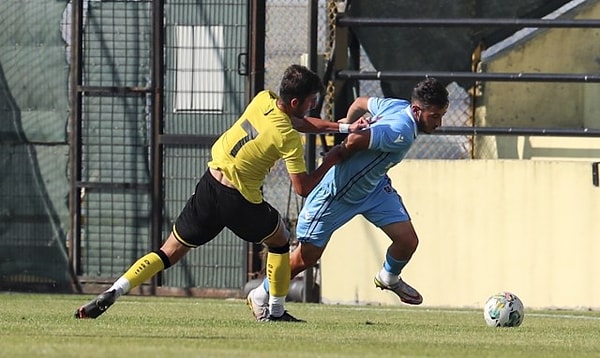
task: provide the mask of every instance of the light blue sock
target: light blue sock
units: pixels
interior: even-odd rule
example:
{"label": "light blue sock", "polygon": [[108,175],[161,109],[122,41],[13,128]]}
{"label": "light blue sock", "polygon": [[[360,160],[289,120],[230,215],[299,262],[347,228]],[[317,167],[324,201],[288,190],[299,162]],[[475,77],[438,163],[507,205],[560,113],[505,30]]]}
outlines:
{"label": "light blue sock", "polygon": [[263,285],[264,289],[268,294],[269,292],[269,282],[267,278],[265,277],[263,281]]}
{"label": "light blue sock", "polygon": [[396,276],[400,275],[401,272],[408,262],[407,260],[398,260],[392,257],[389,253],[390,252],[386,252],[386,256],[385,261],[383,266],[386,271]]}
{"label": "light blue sock", "polygon": [[269,300],[269,295],[268,291],[265,290],[265,285],[261,282],[256,288],[250,291],[249,295],[252,299],[255,304],[262,305],[268,304]]}

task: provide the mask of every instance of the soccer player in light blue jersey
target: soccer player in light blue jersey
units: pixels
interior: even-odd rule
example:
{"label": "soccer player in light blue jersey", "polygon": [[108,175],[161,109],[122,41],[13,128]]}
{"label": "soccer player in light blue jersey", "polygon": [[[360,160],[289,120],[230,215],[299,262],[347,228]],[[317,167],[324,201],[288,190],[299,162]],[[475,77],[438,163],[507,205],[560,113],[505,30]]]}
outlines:
{"label": "soccer player in light blue jersey", "polygon": [[[418,238],[402,199],[393,187],[387,173],[389,169],[401,162],[420,133],[432,133],[440,126],[449,104],[448,93],[443,84],[434,78],[426,78],[414,87],[410,101],[391,98],[359,97],[350,106],[345,121],[352,123],[369,112],[373,121],[368,129],[349,134],[343,142],[343,157],[348,158],[332,167],[308,196],[299,216],[296,231],[299,245],[290,256],[292,278],[317,263],[334,231],[359,214],[378,227],[391,239],[381,269],[374,277],[375,286],[383,290],[389,290],[397,294],[402,302],[414,305],[422,304],[423,299],[420,293],[400,278],[400,273],[410,260],[418,245]],[[268,300],[268,280],[248,294],[248,302],[253,311],[263,309]]]}

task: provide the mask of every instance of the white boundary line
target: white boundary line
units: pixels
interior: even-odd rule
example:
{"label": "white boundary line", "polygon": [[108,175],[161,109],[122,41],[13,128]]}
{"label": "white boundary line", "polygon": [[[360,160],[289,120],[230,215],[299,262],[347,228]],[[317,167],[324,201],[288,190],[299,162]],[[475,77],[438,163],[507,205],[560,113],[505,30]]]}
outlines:
{"label": "white boundary line", "polygon": [[[481,314],[482,310],[466,309],[456,309],[450,308],[446,309],[440,308],[416,308],[412,309],[406,308],[387,308],[379,306],[367,307],[369,306],[336,306],[336,308],[341,309],[364,311],[374,310],[381,311],[419,312],[430,313],[438,313],[442,312],[462,314]],[[600,321],[600,316],[587,316],[583,310],[582,315],[568,314],[561,314],[543,313],[529,312],[525,309],[525,315],[528,316],[538,317],[557,318],[582,319],[587,320],[596,320]],[[322,308],[327,310],[328,304],[323,306],[316,306],[317,309]]]}
{"label": "white boundary line", "polygon": [[[405,312],[441,313],[439,312],[462,314],[482,314],[482,310],[470,308],[461,309],[451,308],[427,308],[423,307],[407,308],[392,306],[378,306],[358,305],[354,306],[350,305],[320,304],[314,304],[310,309],[321,309],[325,310],[334,307],[337,309],[356,311],[372,311]],[[535,317],[590,320],[595,321],[600,321],[600,315],[593,316],[585,315],[588,311],[581,311],[582,315],[574,314],[560,314],[532,312],[525,310],[525,315]],[[136,305],[143,301],[136,301],[134,296],[127,296],[131,299],[119,301],[119,305]],[[197,301],[190,300],[187,304],[192,305],[202,305],[202,298]],[[179,306],[180,302],[161,302],[160,305],[177,304]],[[239,301],[236,299],[227,299],[233,301]],[[598,314],[598,311],[592,311],[590,312]],[[572,310],[572,312],[577,312],[577,310]],[[239,300],[241,302],[244,300]]]}

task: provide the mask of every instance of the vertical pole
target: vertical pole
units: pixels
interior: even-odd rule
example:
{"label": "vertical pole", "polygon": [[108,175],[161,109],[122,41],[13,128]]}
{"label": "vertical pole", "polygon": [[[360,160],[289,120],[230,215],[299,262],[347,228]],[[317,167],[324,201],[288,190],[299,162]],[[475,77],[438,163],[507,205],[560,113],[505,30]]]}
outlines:
{"label": "vertical pole", "polygon": [[[309,0],[309,16],[308,20],[309,28],[308,58],[309,68],[317,73],[318,64],[317,60],[318,12],[318,0]],[[315,291],[315,281],[313,271],[313,267],[309,267],[304,273],[304,287],[302,300],[305,302],[320,302],[320,293]],[[316,164],[316,136],[313,134],[307,134],[307,147],[306,152],[307,170],[309,173],[315,170]],[[320,116],[320,113],[312,113],[311,111],[310,116]]]}
{"label": "vertical pole", "polygon": [[[351,44],[349,30],[347,27],[340,26],[336,26],[335,33],[335,47],[333,50],[334,54],[333,73],[342,70],[347,69],[349,65],[349,51]],[[334,93],[333,116],[335,120],[345,117],[348,108],[350,104],[350,100],[348,98],[348,90],[349,86],[347,81],[335,78],[334,83]],[[335,144],[339,144],[344,139],[345,135],[338,134],[340,135],[335,135]]]}
{"label": "vertical pole", "polygon": [[[354,31],[349,30],[347,34],[348,38],[348,43],[349,59],[348,65],[349,69],[354,70],[360,70],[360,43]],[[360,80],[348,80],[349,91],[347,95],[348,101],[348,107],[347,105],[346,110],[353,101],[355,97],[360,97]],[[343,116],[345,118],[345,112]]]}
{"label": "vertical pole", "polygon": [[82,79],[82,44],[83,40],[81,36],[83,32],[83,0],[76,0],[72,2],[71,15],[70,73],[69,92],[70,97],[69,138],[69,147],[70,151],[69,160],[69,176],[70,186],[69,201],[70,229],[68,237],[70,273],[72,273],[75,286],[80,290],[76,276],[81,274],[81,190],[80,186],[81,178],[81,141],[82,95],[79,89]]}
{"label": "vertical pole", "polygon": [[265,0],[253,0],[250,2],[249,15],[249,32],[248,36],[249,56],[249,81],[248,102],[260,91],[264,88],[265,72],[265,56],[266,16],[266,4]]}
{"label": "vertical pole", "polygon": [[[248,15],[249,24],[248,29],[248,41],[247,45],[249,54],[248,58],[249,64],[248,75],[247,102],[250,102],[253,97],[264,88],[265,76],[265,51],[266,21],[266,0],[253,0],[249,2]],[[254,279],[253,274],[262,270],[262,262],[261,255],[262,245],[248,242],[246,245],[246,255],[247,259],[246,270],[246,274],[247,280]]]}
{"label": "vertical pole", "polygon": [[[160,248],[162,240],[163,202],[164,197],[163,192],[163,147],[161,143],[160,138],[163,133],[163,105],[164,75],[164,48],[165,44],[164,27],[164,0],[153,0],[152,7],[152,52],[151,56],[152,70],[152,105],[151,123],[152,133],[150,142],[151,152],[151,176],[152,180],[151,191],[151,247],[154,251]],[[162,285],[162,272],[153,277],[151,284],[151,294],[156,294],[156,287]]]}

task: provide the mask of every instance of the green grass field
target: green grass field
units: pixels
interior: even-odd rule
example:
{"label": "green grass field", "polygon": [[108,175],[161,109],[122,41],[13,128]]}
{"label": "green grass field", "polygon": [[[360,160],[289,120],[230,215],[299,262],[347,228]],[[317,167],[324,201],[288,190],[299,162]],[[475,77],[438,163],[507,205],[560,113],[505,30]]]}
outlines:
{"label": "green grass field", "polygon": [[74,309],[94,296],[0,293],[0,324],[1,336],[0,355],[6,357],[298,357],[525,357],[600,357],[600,312],[568,311],[526,311],[523,325],[517,328],[487,328],[480,310],[416,308],[403,305],[393,306],[349,306],[288,303],[287,307],[291,313],[309,322],[305,323],[256,323],[243,300],[226,300],[125,296],[97,320],[77,320],[72,317]]}

